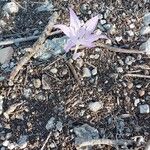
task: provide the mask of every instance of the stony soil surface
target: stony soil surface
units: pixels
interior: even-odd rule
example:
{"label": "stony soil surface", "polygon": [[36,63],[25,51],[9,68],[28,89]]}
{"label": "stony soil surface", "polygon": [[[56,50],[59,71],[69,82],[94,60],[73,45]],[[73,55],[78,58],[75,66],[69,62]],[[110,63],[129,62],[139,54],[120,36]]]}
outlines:
{"label": "stony soil surface", "polygon": [[[31,59],[22,69],[12,85],[8,84],[9,76],[12,69],[24,55],[26,53],[25,48],[31,47],[36,40],[18,43],[10,45],[14,50],[12,58],[9,62],[0,65],[0,149],[5,150],[9,149],[40,150],[48,136],[49,138],[43,150],[56,149],[72,150],[77,148],[76,146],[85,141],[96,139],[127,140],[133,140],[135,144],[120,147],[119,149],[139,149],[144,150],[147,142],[150,138],[150,79],[146,78],[133,77],[123,76],[128,73],[133,74],[150,75],[150,64],[148,55],[136,54],[127,54],[110,52],[109,50],[96,47],[84,50],[85,54],[83,58],[73,62],[74,67],[81,80],[82,84],[79,86],[69,67],[64,59],[59,59],[61,54],[60,46],[56,48],[58,41],[54,43],[53,53],[47,53],[46,55]],[[57,23],[69,24],[69,12],[68,8],[72,8],[76,12],[80,19],[85,21],[98,14],[99,16],[99,22],[97,28],[109,37],[109,40],[102,40],[100,41],[117,47],[130,49],[133,48],[138,49],[143,43],[147,41],[143,49],[150,49],[150,39],[148,43],[150,35],[150,0],[54,0],[44,3],[44,0],[16,0],[15,5],[7,6],[10,1],[4,0],[0,0],[0,41],[24,37],[28,37],[34,35],[39,35],[44,29],[47,24],[52,13],[56,11],[62,11]],[[90,149],[102,149],[107,150],[116,149],[111,146],[101,145],[87,148]],[[48,39],[50,44],[55,39],[60,40],[60,43],[64,42],[61,34]],[[1,46],[2,49],[8,46]]]}

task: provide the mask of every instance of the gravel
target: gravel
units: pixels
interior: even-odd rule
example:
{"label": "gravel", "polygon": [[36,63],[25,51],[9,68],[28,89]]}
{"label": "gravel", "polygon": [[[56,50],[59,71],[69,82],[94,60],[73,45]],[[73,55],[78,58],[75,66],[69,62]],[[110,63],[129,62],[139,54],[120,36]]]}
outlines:
{"label": "gravel", "polygon": [[85,67],[84,69],[83,67],[83,77],[91,77],[91,72],[89,68]]}
{"label": "gravel", "polygon": [[51,117],[48,121],[46,125],[46,129],[49,130],[53,128],[54,128],[55,124],[55,122],[54,124],[55,118],[53,117]]}
{"label": "gravel", "polygon": [[139,109],[141,114],[149,113],[150,112],[150,108],[148,104],[142,104],[144,105],[139,105]]}
{"label": "gravel", "polygon": [[98,130],[94,128],[87,124],[84,124],[84,125],[77,127],[74,128],[74,132],[76,136],[75,139],[75,144],[77,145],[82,143],[83,142],[88,141],[94,139],[98,139],[99,138],[99,134]]}

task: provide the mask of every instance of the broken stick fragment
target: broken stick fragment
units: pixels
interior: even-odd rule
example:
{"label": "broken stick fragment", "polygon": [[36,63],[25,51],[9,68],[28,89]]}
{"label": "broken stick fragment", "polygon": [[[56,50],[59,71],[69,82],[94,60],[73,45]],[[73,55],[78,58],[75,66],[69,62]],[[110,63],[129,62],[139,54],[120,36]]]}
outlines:
{"label": "broken stick fragment", "polygon": [[10,82],[12,82],[15,78],[18,73],[27,62],[28,64],[28,62],[31,58],[32,57],[38,52],[40,51],[43,45],[43,44],[48,36],[50,35],[54,25],[55,24],[57,20],[59,15],[55,12],[54,12],[51,17],[49,23],[48,21],[48,25],[45,28],[41,35],[39,36],[38,40],[34,43],[32,48],[31,49],[30,53],[26,54],[18,63],[17,65],[12,71],[10,75],[9,83]]}

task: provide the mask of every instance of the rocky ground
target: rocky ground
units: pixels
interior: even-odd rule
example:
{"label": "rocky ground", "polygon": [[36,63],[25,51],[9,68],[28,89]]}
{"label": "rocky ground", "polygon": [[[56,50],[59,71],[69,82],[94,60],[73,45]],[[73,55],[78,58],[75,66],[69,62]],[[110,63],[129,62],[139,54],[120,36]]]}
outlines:
{"label": "rocky ground", "polygon": [[[65,60],[60,58],[63,54],[62,46],[66,41],[66,37],[61,34],[50,37],[46,40],[44,47],[48,47],[52,51],[47,51],[41,55],[33,58],[24,66],[17,76],[13,84],[9,84],[9,77],[12,70],[23,56],[26,52],[26,48],[30,48],[37,39],[26,42],[16,42],[10,45],[1,45],[0,50],[0,141],[0,150],[8,150],[19,149],[28,150],[43,150],[56,149],[72,150],[77,148],[82,142],[94,139],[128,140],[132,140],[133,144],[119,146],[119,149],[146,150],[145,146],[150,138],[150,68],[149,56],[150,46],[150,0],[59,0],[55,0],[44,2],[44,0],[18,0],[14,1],[10,4],[8,0],[0,0],[0,41],[4,41],[7,39],[13,39],[34,36],[39,36],[47,24],[52,13],[62,11],[58,19],[58,23],[69,24],[69,13],[68,8],[72,8],[76,12],[80,19],[85,21],[98,14],[99,16],[99,22],[97,28],[109,37],[109,40],[102,40],[100,41],[115,47],[131,49],[145,50],[148,54],[131,54],[117,53],[97,47],[89,49],[85,49],[85,53],[84,57],[73,62],[74,67],[81,80],[81,85],[79,86],[70,69]],[[105,150],[115,149],[114,146],[108,145],[97,145],[99,146],[87,147],[88,149]],[[124,76],[127,74],[140,74],[142,77],[134,77]]]}

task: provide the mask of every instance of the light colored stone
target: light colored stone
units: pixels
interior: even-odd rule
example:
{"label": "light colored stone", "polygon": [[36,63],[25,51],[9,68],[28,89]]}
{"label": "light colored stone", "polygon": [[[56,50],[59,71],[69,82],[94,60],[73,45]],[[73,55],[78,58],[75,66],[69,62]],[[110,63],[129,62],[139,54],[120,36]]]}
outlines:
{"label": "light colored stone", "polygon": [[135,25],[133,23],[129,25],[130,29],[136,28],[135,27]]}
{"label": "light colored stone", "polygon": [[123,72],[123,68],[121,67],[117,67],[117,71],[118,73],[122,73]]}
{"label": "light colored stone", "polygon": [[148,104],[144,104],[139,106],[140,112],[142,114],[149,113],[150,112],[150,108]]}
{"label": "light colored stone", "polygon": [[50,72],[54,74],[56,74],[58,72],[57,68],[53,68],[49,70],[51,71]]}
{"label": "light colored stone", "polygon": [[6,3],[3,7],[3,10],[8,13],[11,14],[16,13],[20,10],[19,9],[18,5],[14,2],[10,2]]}
{"label": "light colored stone", "polygon": [[118,36],[114,38],[116,39],[115,40],[118,42],[120,42],[122,40],[122,36]]}
{"label": "light colored stone", "polygon": [[84,69],[83,67],[83,77],[91,77],[91,73],[90,69],[85,67]]}
{"label": "light colored stone", "polygon": [[27,142],[28,136],[26,135],[21,135],[17,143],[20,149],[23,149],[27,147],[28,141]]}
{"label": "light colored stone", "polygon": [[140,50],[146,51],[144,52],[148,55],[150,55],[150,38],[140,46]]}
{"label": "light colored stone", "polygon": [[61,132],[63,127],[63,126],[62,122],[58,121],[57,121],[56,125],[56,129]]}
{"label": "light colored stone", "polygon": [[35,88],[40,88],[41,84],[41,80],[39,79],[34,79],[33,82]]}
{"label": "light colored stone", "polygon": [[137,107],[138,103],[139,105],[140,99],[135,99],[134,102],[134,106]]}
{"label": "light colored stone", "polygon": [[3,141],[2,145],[6,147],[9,145],[9,141],[8,140],[4,140],[6,141]]}
{"label": "light colored stone", "polygon": [[125,60],[125,63],[128,65],[132,65],[133,62],[135,62],[135,58],[131,56],[127,56]]}
{"label": "light colored stone", "polygon": [[99,102],[91,102],[88,107],[89,107],[90,110],[94,112],[96,112],[101,109],[103,108],[103,102],[101,101],[97,101]]}
{"label": "light colored stone", "polygon": [[130,37],[134,36],[134,32],[131,30],[127,31],[127,32]]}
{"label": "light colored stone", "polygon": [[51,117],[48,121],[46,125],[46,129],[49,130],[53,128],[54,128],[55,123],[54,125],[55,118],[53,117]]}
{"label": "light colored stone", "polygon": [[102,19],[101,21],[100,19],[100,23],[103,25],[106,24],[106,20]]}
{"label": "light colored stone", "polygon": [[11,150],[15,149],[16,145],[17,144],[11,143],[9,143],[7,148],[10,150]]}

